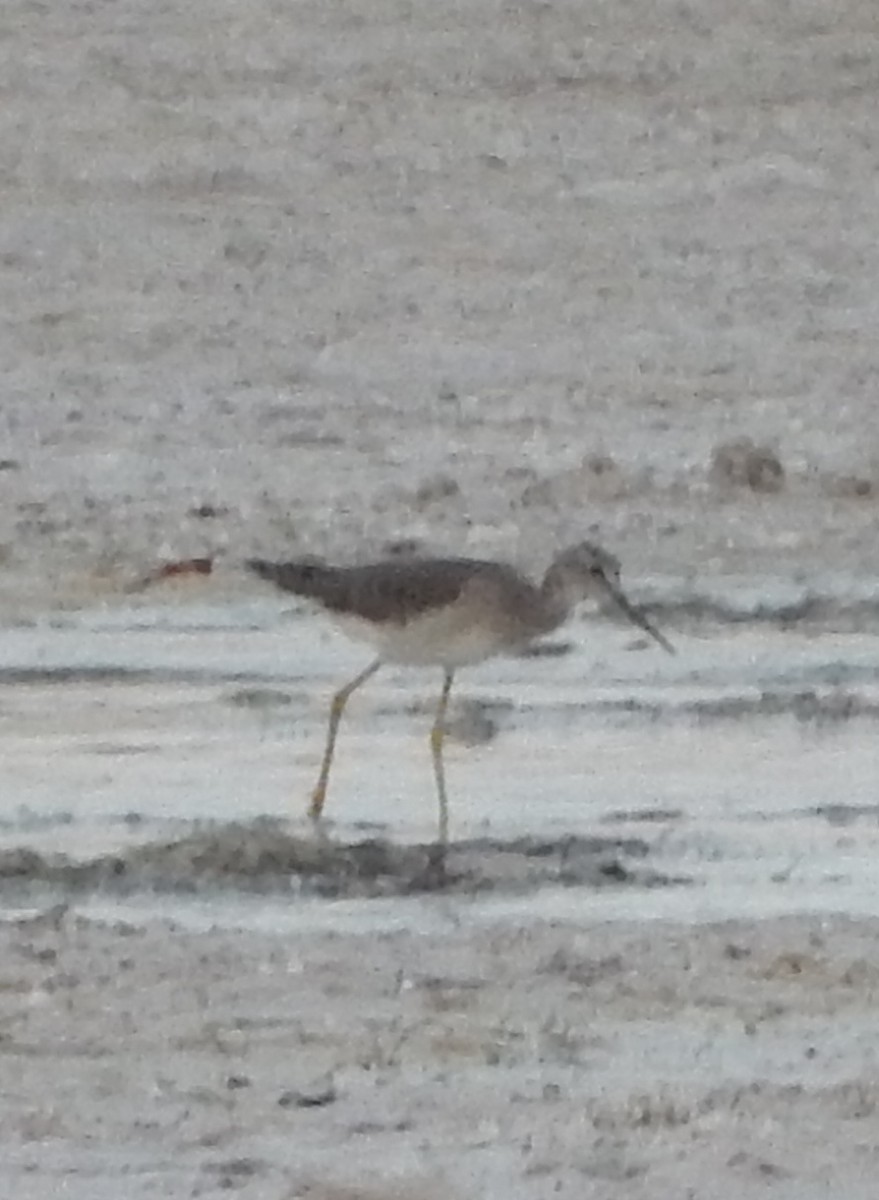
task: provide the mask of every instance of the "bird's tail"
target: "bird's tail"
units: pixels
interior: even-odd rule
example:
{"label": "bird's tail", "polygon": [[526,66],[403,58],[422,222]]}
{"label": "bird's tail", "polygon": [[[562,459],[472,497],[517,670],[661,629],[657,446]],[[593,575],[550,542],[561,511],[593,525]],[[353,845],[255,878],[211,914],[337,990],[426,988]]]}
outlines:
{"label": "bird's tail", "polygon": [[319,563],[306,561],[296,562],[275,562],[259,559],[251,559],[246,562],[247,568],[262,578],[273,583],[281,589],[304,597],[323,598],[333,569]]}

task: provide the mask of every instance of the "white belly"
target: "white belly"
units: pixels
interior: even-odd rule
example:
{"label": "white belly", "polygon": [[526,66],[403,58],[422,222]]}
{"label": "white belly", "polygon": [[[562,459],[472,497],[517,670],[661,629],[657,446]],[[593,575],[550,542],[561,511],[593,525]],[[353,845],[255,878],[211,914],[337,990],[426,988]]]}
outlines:
{"label": "white belly", "polygon": [[389,622],[376,625],[353,616],[333,616],[334,623],[350,637],[369,643],[383,661],[415,666],[435,665],[451,669],[478,662],[509,649],[503,637],[481,623],[472,624],[462,620],[460,612],[452,608],[424,614],[404,626]]}

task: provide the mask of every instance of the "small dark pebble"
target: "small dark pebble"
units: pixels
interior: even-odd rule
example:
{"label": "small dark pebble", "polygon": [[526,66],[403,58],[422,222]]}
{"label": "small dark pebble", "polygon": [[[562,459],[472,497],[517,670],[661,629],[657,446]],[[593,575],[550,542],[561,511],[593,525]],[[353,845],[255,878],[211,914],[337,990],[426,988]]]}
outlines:
{"label": "small dark pebble", "polygon": [[550,658],[562,657],[572,652],[575,645],[569,641],[539,641],[528,644],[518,652],[517,657],[525,659]]}
{"label": "small dark pebble", "polygon": [[225,1189],[230,1189],[240,1185],[241,1181],[265,1174],[267,1169],[267,1164],[262,1160],[254,1158],[243,1157],[208,1164],[202,1169],[218,1177],[219,1186]]}
{"label": "small dark pebble", "polygon": [[599,868],[600,873],[603,878],[610,879],[621,882],[628,881],[631,877],[630,873],[619,860],[613,860],[608,862],[601,864]]}
{"label": "small dark pebble", "polygon": [[383,549],[386,554],[392,557],[408,558],[419,555],[423,549],[423,544],[420,540],[413,538],[403,538],[388,541],[384,545]]}
{"label": "small dark pebble", "polygon": [[190,509],[190,515],[200,519],[214,519],[219,517],[228,513],[228,509],[223,506],[219,506],[209,503],[203,503]]}
{"label": "small dark pebble", "polygon": [[728,943],[723,950],[724,957],[733,961],[738,961],[750,957],[751,951],[748,947],[741,946],[735,943]]}
{"label": "small dark pebble", "polygon": [[286,706],[292,704],[292,698],[289,693],[285,692],[280,689],[272,688],[249,687],[239,689],[229,694],[227,701],[233,706],[253,709]]}
{"label": "small dark pebble", "polygon": [[232,1074],[226,1078],[226,1088],[231,1091],[244,1089],[251,1086],[251,1082],[250,1078],[244,1075]]}
{"label": "small dark pebble", "polygon": [[281,1108],[313,1108],[326,1106],[337,1101],[337,1091],[331,1083],[323,1089],[305,1092],[294,1089],[287,1090],[280,1095],[277,1102]]}
{"label": "small dark pebble", "polygon": [[414,1127],[414,1121],[408,1118],[403,1118],[391,1123],[372,1120],[364,1120],[353,1124],[348,1127],[348,1132],[355,1135],[373,1135],[377,1133],[392,1132],[410,1132]]}

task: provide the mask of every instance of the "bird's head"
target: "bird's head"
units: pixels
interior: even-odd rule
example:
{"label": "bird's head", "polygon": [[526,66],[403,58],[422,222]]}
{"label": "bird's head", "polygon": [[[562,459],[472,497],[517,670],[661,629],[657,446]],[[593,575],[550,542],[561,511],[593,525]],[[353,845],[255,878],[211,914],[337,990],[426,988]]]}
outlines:
{"label": "bird's head", "polygon": [[561,552],[554,561],[547,575],[547,585],[571,607],[580,601],[592,598],[611,599],[615,607],[634,624],[646,632],[669,653],[675,653],[674,649],[664,636],[652,623],[644,613],[629,601],[622,589],[620,579],[620,562],[614,555],[592,542],[586,541],[574,545]]}

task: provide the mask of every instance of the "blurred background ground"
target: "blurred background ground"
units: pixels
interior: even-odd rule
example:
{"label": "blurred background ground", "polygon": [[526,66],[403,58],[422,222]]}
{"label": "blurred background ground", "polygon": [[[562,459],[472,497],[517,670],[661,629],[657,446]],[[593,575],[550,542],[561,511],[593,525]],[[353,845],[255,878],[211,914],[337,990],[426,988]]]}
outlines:
{"label": "blurred background ground", "polygon": [[0,19],[0,271],[3,359],[0,411],[0,594],[10,612],[111,594],[146,562],[209,553],[235,563],[246,553],[368,555],[397,540],[538,562],[558,543],[598,531],[636,572],[861,571],[872,546],[879,481],[876,280],[879,270],[875,102],[879,16],[872,0],[651,2],[410,4],[407,0],[146,2],[41,4],[9,0]]}

